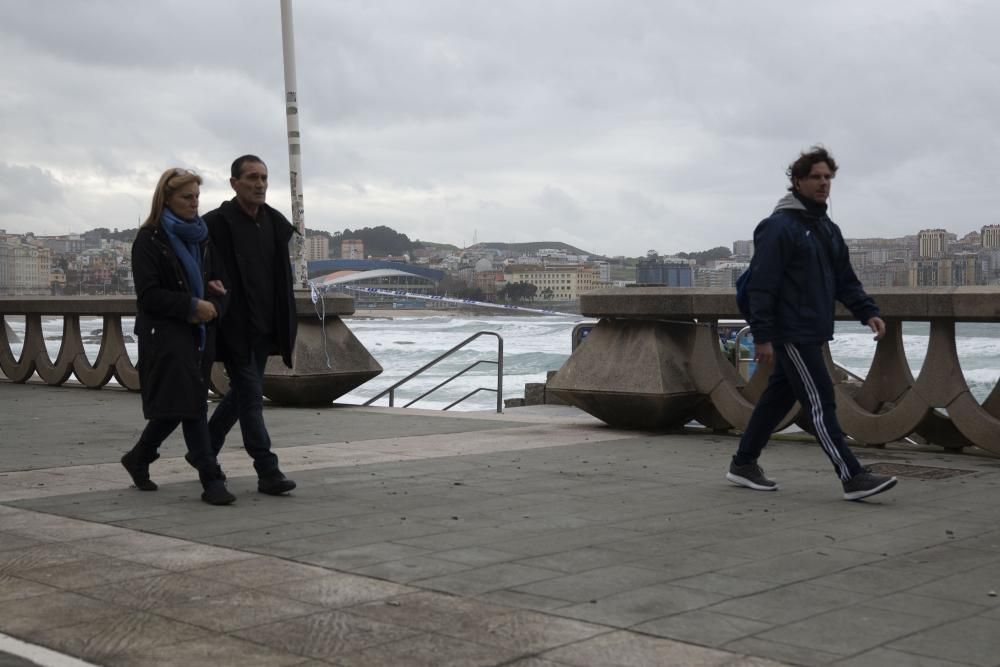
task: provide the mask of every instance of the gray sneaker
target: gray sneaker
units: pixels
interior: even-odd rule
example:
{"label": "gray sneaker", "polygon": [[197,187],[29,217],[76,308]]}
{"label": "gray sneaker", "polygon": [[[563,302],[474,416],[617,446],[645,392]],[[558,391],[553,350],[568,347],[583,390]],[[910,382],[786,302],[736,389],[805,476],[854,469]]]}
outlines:
{"label": "gray sneaker", "polygon": [[777,482],[766,478],[763,470],[755,463],[739,466],[732,462],[729,471],[726,475],[726,479],[734,484],[761,491],[774,491],[779,488]]}
{"label": "gray sneaker", "polygon": [[865,468],[864,470],[843,483],[844,499],[855,501],[889,490],[896,485],[897,481],[895,477],[878,475]]}

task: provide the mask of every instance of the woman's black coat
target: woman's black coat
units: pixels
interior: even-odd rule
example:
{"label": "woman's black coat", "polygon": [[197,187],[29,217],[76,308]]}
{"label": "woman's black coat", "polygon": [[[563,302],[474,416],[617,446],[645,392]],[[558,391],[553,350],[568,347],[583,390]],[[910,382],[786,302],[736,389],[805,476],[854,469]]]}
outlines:
{"label": "woman's black coat", "polygon": [[[205,414],[211,368],[213,362],[217,319],[206,324],[206,343],[203,351],[199,352],[199,326],[190,323],[192,291],[182,266],[172,248],[164,230],[158,226],[145,226],[140,228],[132,247],[132,268],[137,299],[137,313],[135,324],[139,353],[137,368],[139,374],[144,418],[149,419],[195,419]],[[203,283],[217,279],[226,282],[221,262],[217,258],[210,241],[206,239],[201,245]],[[206,287],[204,298],[214,304],[221,316],[225,303],[225,298],[208,295]]]}

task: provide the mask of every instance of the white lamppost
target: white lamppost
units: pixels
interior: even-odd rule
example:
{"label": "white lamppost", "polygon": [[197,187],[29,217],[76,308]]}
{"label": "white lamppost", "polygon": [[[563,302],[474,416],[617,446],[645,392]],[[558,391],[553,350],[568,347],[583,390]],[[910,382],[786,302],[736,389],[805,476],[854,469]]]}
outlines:
{"label": "white lamppost", "polygon": [[301,151],[298,113],[295,56],[291,0],[281,0],[281,15],[284,73],[286,100],[286,110],[292,213],[293,223],[299,233],[293,240],[293,249],[295,281],[299,287],[304,288],[309,284],[305,256],[305,237],[304,214],[301,171]]}

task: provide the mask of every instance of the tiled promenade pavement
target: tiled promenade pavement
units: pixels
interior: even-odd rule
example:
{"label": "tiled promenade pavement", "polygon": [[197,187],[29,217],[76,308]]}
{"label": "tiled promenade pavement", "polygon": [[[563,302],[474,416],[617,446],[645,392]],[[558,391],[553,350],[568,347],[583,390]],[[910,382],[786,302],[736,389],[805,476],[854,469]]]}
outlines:
{"label": "tiled promenade pavement", "polygon": [[238,502],[222,509],[203,504],[178,433],[166,444],[152,474],[162,487],[155,494],[130,489],[117,460],[142,428],[138,397],[121,391],[0,385],[0,632],[100,665],[513,665],[524,667],[579,665],[1000,665],[1000,459],[894,449],[858,449],[864,463],[907,464],[899,487],[867,503],[845,503],[831,468],[815,444],[775,441],[762,462],[783,488],[774,494],[728,486],[723,477],[735,439],[702,434],[670,435],[616,431],[568,408],[510,409],[505,416],[343,407],[308,409],[267,408],[267,419],[285,469],[300,485],[291,497],[257,495],[249,459],[239,446],[228,446],[222,460]]}

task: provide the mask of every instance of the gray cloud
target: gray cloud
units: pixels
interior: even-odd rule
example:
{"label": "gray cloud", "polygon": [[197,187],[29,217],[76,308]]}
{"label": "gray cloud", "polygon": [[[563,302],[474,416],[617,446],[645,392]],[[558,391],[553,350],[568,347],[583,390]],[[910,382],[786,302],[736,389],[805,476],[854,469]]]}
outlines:
{"label": "gray cloud", "polygon": [[[652,247],[664,252],[707,248],[747,237],[785,189],[784,168],[800,149],[824,141],[843,164],[834,191],[834,216],[850,236],[894,236],[941,225],[961,234],[996,221],[997,197],[989,177],[1000,169],[1000,137],[992,117],[1000,106],[1000,49],[992,28],[1000,23],[1000,6],[982,2],[931,0],[812,4],[786,0],[758,4],[715,0],[693,3],[533,0],[425,0],[419,3],[298,1],[294,4],[307,226],[332,230],[387,224],[414,238],[456,243],[484,240],[564,240],[597,252],[637,255]],[[78,3],[38,0],[8,5],[0,30],[0,140],[5,149],[0,192],[19,195],[0,212],[0,228],[54,232],[134,224],[163,168],[180,164],[203,172],[205,206],[230,196],[227,169],[234,156],[251,151],[263,156],[272,170],[271,203],[288,210],[279,3],[181,0],[165,5],[112,0]]]}

